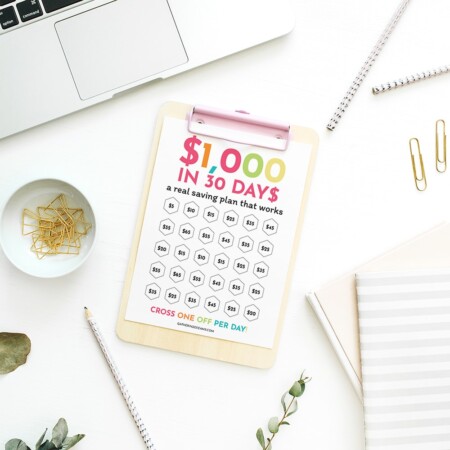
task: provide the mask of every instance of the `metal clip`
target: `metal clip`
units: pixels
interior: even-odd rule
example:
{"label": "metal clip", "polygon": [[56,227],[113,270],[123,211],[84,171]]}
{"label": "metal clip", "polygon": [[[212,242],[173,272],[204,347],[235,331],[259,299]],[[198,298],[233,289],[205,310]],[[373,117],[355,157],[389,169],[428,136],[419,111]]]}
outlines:
{"label": "metal clip", "polygon": [[192,110],[188,118],[188,129],[191,133],[214,137],[238,143],[268,148],[276,150],[284,151],[289,147],[290,133],[290,125],[285,122],[276,121],[254,116],[244,111],[227,111],[214,108],[196,105]]}
{"label": "metal clip", "polygon": [[[435,130],[435,135],[436,157],[436,170],[441,173],[445,172],[447,167],[446,154],[447,141],[445,121],[441,119],[436,121]],[[439,133],[439,126],[440,122],[442,125],[442,129]]]}
{"label": "metal clip", "polygon": [[[422,155],[420,150],[420,146],[419,142],[417,138],[410,138],[409,143],[410,151],[413,169],[415,183],[416,187],[419,191],[423,191],[427,188],[427,184]],[[419,167],[416,164],[414,153],[416,153],[419,158]],[[413,142],[416,142],[415,150],[413,147]]]}

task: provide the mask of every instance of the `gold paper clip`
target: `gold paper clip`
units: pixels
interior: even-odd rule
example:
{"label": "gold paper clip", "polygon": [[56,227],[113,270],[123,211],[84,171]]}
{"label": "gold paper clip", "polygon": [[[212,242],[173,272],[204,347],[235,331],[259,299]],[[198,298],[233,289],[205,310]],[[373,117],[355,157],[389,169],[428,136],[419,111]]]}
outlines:
{"label": "gold paper clip", "polygon": [[[413,169],[415,183],[416,187],[419,191],[423,191],[427,188],[427,184],[422,155],[420,150],[420,146],[419,142],[417,138],[410,138],[409,143],[410,151]],[[414,153],[417,153],[419,160],[419,167],[416,163]],[[417,143],[414,150],[413,142]]]}
{"label": "gold paper clip", "polygon": [[[446,159],[446,154],[447,138],[446,134],[445,121],[441,119],[436,121],[435,132],[436,159],[436,170],[441,173],[445,172],[447,164]],[[440,122],[442,124],[441,131],[439,130],[439,126]]]}

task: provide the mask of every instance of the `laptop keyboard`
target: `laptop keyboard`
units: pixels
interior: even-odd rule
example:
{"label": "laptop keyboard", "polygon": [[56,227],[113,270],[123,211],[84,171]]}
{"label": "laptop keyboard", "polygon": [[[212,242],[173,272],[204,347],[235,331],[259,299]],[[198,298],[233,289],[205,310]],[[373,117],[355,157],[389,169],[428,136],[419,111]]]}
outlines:
{"label": "laptop keyboard", "polygon": [[86,1],[81,0],[24,0],[20,1],[12,0],[0,0],[0,34],[17,28],[21,25],[29,23],[35,19],[45,17],[47,14],[55,12],[74,4]]}

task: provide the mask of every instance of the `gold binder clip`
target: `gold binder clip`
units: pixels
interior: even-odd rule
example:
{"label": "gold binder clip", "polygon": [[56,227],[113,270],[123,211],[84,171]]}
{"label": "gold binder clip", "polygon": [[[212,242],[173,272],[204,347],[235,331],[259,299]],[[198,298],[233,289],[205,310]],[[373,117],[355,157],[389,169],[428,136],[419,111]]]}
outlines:
{"label": "gold binder clip", "polygon": [[[417,138],[410,138],[409,143],[410,151],[412,163],[415,182],[416,187],[419,191],[423,191],[427,188],[427,184],[422,155],[420,150],[420,146],[419,142]],[[416,152],[419,159],[419,165],[416,165],[415,154]],[[413,146],[413,142],[417,143]]]}
{"label": "gold binder clip", "polygon": [[[447,137],[446,134],[445,121],[441,119],[436,121],[435,132],[436,159],[436,170],[441,173],[445,172],[447,167],[446,156]],[[439,127],[440,122],[442,125],[442,127]],[[441,128],[441,130],[438,129]]]}

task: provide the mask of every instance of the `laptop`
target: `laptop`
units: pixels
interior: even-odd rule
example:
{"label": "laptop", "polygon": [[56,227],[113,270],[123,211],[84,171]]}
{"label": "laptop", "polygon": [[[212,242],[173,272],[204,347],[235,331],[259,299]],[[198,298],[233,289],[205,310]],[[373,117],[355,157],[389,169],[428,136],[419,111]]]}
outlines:
{"label": "laptop", "polygon": [[288,33],[294,26],[289,0],[24,0],[0,0],[0,138],[10,135],[106,100],[121,92],[156,79],[163,79]]}

